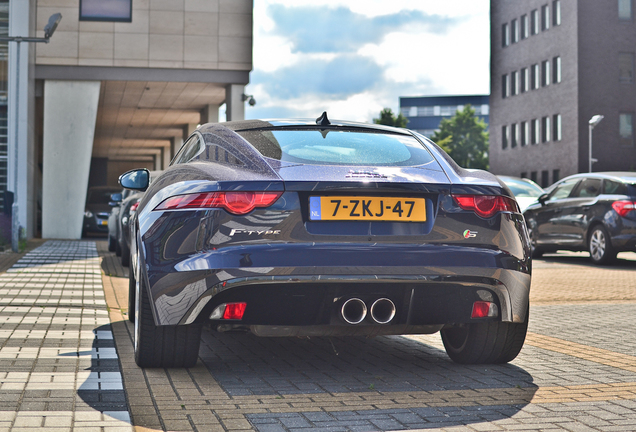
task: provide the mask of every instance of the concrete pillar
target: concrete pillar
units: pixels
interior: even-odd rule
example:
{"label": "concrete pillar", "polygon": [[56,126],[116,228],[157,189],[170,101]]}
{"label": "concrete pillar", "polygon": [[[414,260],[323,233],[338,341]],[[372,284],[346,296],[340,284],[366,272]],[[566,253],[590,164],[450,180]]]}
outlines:
{"label": "concrete pillar", "polygon": [[81,238],[91,155],[92,151],[100,89],[100,81],[66,81],[46,80],[44,86],[43,162],[43,187],[42,238],[75,239]]}
{"label": "concrete pillar", "polygon": [[170,158],[168,159],[172,160],[181,147],[183,143],[183,137],[181,136],[176,136],[172,138],[171,137],[170,145],[171,151]]}
{"label": "concrete pillar", "polygon": [[227,121],[245,120],[245,105],[243,100],[244,90],[244,85],[230,84],[226,86],[226,103]]}
{"label": "concrete pillar", "polygon": [[[34,80],[30,73],[29,65],[31,54],[34,49],[33,44],[26,42],[8,42],[9,50],[8,81],[9,85],[8,122],[8,155],[6,163],[7,171],[7,190],[14,192],[14,201],[17,205],[17,225],[26,232],[26,238],[32,238],[35,230],[35,221],[36,197],[34,193],[36,172],[34,121],[35,117],[34,104]],[[35,13],[35,3],[31,1],[16,1],[12,0],[9,4],[9,35],[14,36],[29,36],[31,23]]]}
{"label": "concrete pillar", "polygon": [[219,123],[219,109],[220,105],[216,104],[209,104],[202,110],[201,115],[201,124],[210,123]]}

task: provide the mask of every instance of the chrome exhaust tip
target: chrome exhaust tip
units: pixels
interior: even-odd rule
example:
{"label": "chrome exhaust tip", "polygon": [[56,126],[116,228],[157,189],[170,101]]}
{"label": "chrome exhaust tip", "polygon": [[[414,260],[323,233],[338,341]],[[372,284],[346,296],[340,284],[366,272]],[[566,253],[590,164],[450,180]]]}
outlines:
{"label": "chrome exhaust tip", "polygon": [[373,320],[377,323],[382,324],[386,324],[390,322],[394,317],[396,313],[396,308],[394,303],[390,299],[384,298],[380,298],[373,303],[370,309],[370,313]]}
{"label": "chrome exhaust tip", "polygon": [[341,309],[341,314],[344,320],[349,324],[358,324],[362,322],[365,318],[367,314],[367,307],[365,303],[360,299],[356,298],[351,298],[344,302]]}

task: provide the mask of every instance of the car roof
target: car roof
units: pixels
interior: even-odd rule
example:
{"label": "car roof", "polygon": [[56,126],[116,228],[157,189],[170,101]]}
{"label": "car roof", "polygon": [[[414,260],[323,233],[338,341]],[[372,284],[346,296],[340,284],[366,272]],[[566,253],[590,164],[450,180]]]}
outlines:
{"label": "car roof", "polygon": [[572,178],[603,178],[617,180],[627,183],[636,184],[636,172],[623,172],[617,171],[613,172],[610,171],[606,172],[581,173],[568,176],[561,180]]}

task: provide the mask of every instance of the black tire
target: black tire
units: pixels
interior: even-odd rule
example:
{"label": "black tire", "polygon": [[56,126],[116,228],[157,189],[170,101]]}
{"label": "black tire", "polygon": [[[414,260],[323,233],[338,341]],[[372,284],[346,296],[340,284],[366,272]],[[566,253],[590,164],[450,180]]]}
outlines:
{"label": "black tire", "polygon": [[[537,248],[537,244],[535,232],[533,228],[528,227],[528,232],[531,251],[531,257],[534,258],[540,258],[543,256],[544,250],[538,247]],[[531,220],[529,225],[535,225],[537,224],[532,222]]]}
{"label": "black tire", "polygon": [[116,256],[121,256],[121,249],[120,245],[119,240],[116,240],[115,251]]}
{"label": "black tire", "polygon": [[454,362],[462,364],[493,364],[510,362],[518,355],[523,346],[527,332],[529,315],[528,311],[524,323],[513,323],[494,321],[470,324],[460,327],[441,329],[441,335],[447,354]]}
{"label": "black tire", "polygon": [[122,266],[124,266],[128,267],[130,263],[130,249],[124,239],[122,239],[121,246],[121,262]]}
{"label": "black tire", "polygon": [[193,324],[178,326],[156,326],[154,321],[143,274],[141,273],[135,284],[135,312],[134,357],[137,365],[144,368],[168,368],[191,367],[197,364],[202,325],[198,324]]}
{"label": "black tire", "polygon": [[108,239],[108,251],[111,252],[115,252],[116,250],[116,246],[117,240],[111,236],[109,234]]}
{"label": "black tire", "polygon": [[612,263],[615,260],[617,253],[612,246],[608,232],[602,225],[598,225],[593,227],[588,236],[588,250],[590,254],[590,258],[593,263],[599,265]]}
{"label": "black tire", "polygon": [[135,323],[135,298],[136,282],[134,272],[132,267],[129,267],[129,278],[128,313],[128,319],[131,323]]}

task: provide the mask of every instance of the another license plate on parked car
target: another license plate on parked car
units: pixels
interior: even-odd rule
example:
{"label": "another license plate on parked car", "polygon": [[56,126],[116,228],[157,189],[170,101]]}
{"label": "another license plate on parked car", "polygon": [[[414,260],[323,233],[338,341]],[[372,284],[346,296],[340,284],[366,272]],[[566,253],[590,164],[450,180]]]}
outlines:
{"label": "another license plate on parked car", "polygon": [[383,197],[321,196],[310,196],[310,220],[317,221],[335,220],[366,221],[390,221],[413,222],[426,222],[426,202],[424,198]]}

